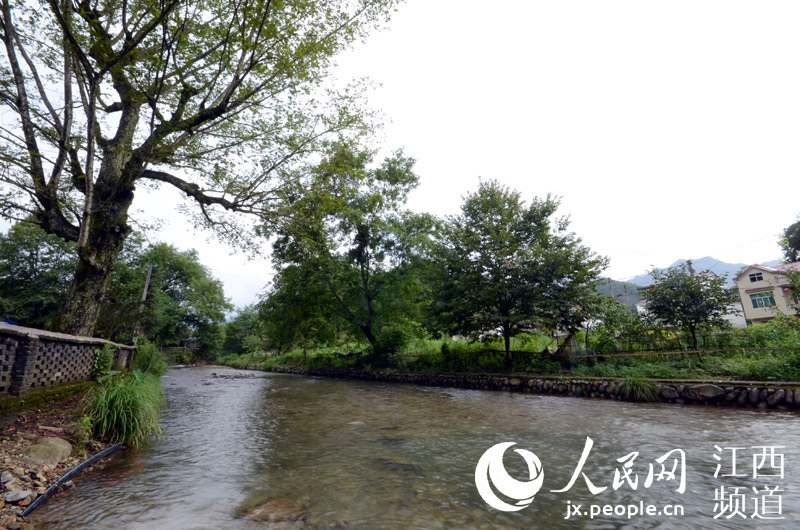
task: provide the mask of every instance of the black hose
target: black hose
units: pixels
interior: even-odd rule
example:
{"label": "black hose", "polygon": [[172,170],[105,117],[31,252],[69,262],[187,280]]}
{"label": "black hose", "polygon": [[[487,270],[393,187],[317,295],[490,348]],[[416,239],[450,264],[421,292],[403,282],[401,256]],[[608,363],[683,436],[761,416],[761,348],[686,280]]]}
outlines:
{"label": "black hose", "polygon": [[94,455],[71,469],[48,488],[44,494],[40,494],[20,515],[26,517],[33,513],[37,508],[43,504],[57,492],[63,484],[72,479],[84,469],[89,466],[124,447],[124,443],[119,443],[104,450]]}

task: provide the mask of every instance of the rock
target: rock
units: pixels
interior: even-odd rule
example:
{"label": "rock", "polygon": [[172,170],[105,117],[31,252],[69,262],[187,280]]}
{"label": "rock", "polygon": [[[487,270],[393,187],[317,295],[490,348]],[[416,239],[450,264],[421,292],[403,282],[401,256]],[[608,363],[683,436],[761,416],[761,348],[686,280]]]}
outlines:
{"label": "rock", "polygon": [[7,527],[8,529],[9,530],[21,530],[22,528],[22,524],[16,521],[12,521],[14,522],[9,523]]}
{"label": "rock", "polygon": [[712,400],[724,394],[725,393],[724,389],[712,384],[699,384],[701,385],[696,385],[685,388],[683,392],[683,396],[689,399],[700,401],[707,401]]}
{"label": "rock", "polygon": [[786,390],[785,393],[785,399],[786,403],[790,406],[794,406],[794,392],[791,390]]}
{"label": "rock", "polygon": [[784,399],[785,395],[785,391],[782,389],[778,389],[775,393],[771,394],[767,399],[768,405],[773,406],[779,403]]}
{"label": "rock", "polygon": [[20,491],[14,491],[6,493],[3,498],[5,502],[10,503],[16,504],[20,504],[20,502],[34,494],[30,491],[26,490]]}
{"label": "rock", "polygon": [[13,473],[18,476],[22,476],[25,474],[25,470],[21,467],[17,467],[13,469]]}
{"label": "rock", "polygon": [[660,393],[663,399],[676,399],[680,396],[677,391],[674,387],[670,386],[663,386]]}
{"label": "rock", "polygon": [[756,388],[754,388],[750,390],[749,395],[749,400],[750,404],[754,406],[758,404],[759,398],[759,390]]}
{"label": "rock", "polygon": [[725,393],[724,399],[726,402],[730,402],[735,400],[739,397],[739,393],[738,389],[733,388],[729,390],[726,390],[726,395]]}
{"label": "rock", "polygon": [[72,447],[70,443],[60,438],[42,437],[33,445],[24,450],[22,454],[26,456],[35,462],[53,467],[70,456]]}
{"label": "rock", "polygon": [[759,401],[763,402],[764,400],[765,402],[769,394],[767,389],[761,389],[761,390],[759,393]]}
{"label": "rock", "polygon": [[4,484],[8,482],[13,482],[15,481],[15,477],[9,472],[7,471],[2,473],[2,475],[0,475],[0,483]]}
{"label": "rock", "polygon": [[523,382],[518,378],[513,378],[509,380],[509,385],[512,386],[518,386]]}
{"label": "rock", "polygon": [[795,391],[794,389],[794,403],[795,407],[799,407],[800,405],[800,389],[796,389]]}
{"label": "rock", "polygon": [[265,500],[248,509],[244,512],[243,516],[254,521],[265,522],[291,522],[299,520],[304,514],[304,510],[295,502],[285,498],[279,497],[273,497]]}

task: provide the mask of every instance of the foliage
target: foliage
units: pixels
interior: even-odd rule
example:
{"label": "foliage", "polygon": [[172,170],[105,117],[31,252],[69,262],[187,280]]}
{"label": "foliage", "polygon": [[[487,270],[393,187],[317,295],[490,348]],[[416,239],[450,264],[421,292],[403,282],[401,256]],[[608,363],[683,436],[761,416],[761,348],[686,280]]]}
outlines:
{"label": "foliage", "polygon": [[600,272],[606,265],[606,259],[593,254],[574,234],[567,231],[569,220],[553,218],[559,203],[550,196],[544,199],[535,198],[526,206],[518,192],[507,189],[496,181],[482,182],[477,192],[466,197],[460,215],[449,218],[440,237],[435,271],[436,299],[431,308],[433,317],[440,321],[444,331],[469,335],[474,339],[491,333],[504,337],[507,367],[511,366],[510,340],[513,336],[536,328],[577,330],[586,316],[576,310],[593,294]]}
{"label": "foliage", "polygon": [[780,243],[784,253],[784,258],[787,263],[791,263],[800,261],[800,220],[799,220],[789,226],[783,231]]}
{"label": "foliage", "polygon": [[[221,347],[222,331],[225,314],[231,307],[225,298],[222,284],[200,263],[195,250],[183,251],[162,243],[146,247],[142,238],[137,235],[128,238],[120,258],[116,263],[93,335],[101,336],[122,343],[130,343],[137,327],[147,336],[165,346],[177,345],[191,336],[200,339],[203,354],[209,358]],[[77,259],[75,247],[33,225],[18,222],[0,240],[0,316],[27,325],[48,329],[67,295],[71,272]],[[144,310],[140,313],[141,298],[149,264],[154,266]]]}
{"label": "foliage", "polygon": [[146,340],[137,343],[137,351],[132,364],[132,367],[144,373],[151,374],[159,377],[165,373],[169,368],[165,357],[156,345]]}
{"label": "foliage", "polygon": [[77,422],[75,430],[71,437],[72,439],[73,447],[75,448],[76,456],[85,456],[86,452],[86,445],[90,442],[93,433],[92,420],[90,416],[83,414]]}
{"label": "foliage", "polygon": [[[95,329],[96,333],[120,342],[130,342],[137,326],[141,327],[142,334],[162,346],[178,346],[191,337],[200,339],[201,355],[207,358],[212,358],[222,345],[225,314],[231,307],[224,294],[222,283],[212,276],[208,268],[200,263],[195,250],[181,251],[171,245],[160,243],[145,249],[135,240],[128,239],[131,243],[117,264]],[[139,309],[147,273],[147,265],[154,265],[143,313]]]}
{"label": "foliage", "polygon": [[698,349],[697,331],[700,326],[723,328],[729,325],[723,316],[735,312],[733,305],[740,298],[734,290],[725,287],[725,278],[706,272],[691,274],[684,265],[680,267],[661,271],[654,269],[651,273],[654,279],[654,284],[641,292],[647,303],[647,312],[665,324],[685,329],[690,333],[694,349]]}
{"label": "foliage", "polygon": [[[413,171],[414,161],[398,151],[376,168],[370,168],[372,155],[343,144],[333,144],[328,155],[315,170],[315,186],[304,193],[292,206],[291,222],[282,226],[273,254],[280,270],[262,308],[274,333],[290,335],[279,339],[284,346],[296,341],[324,340],[336,329],[364,339],[372,348],[380,364],[387,354],[398,347],[398,337],[417,335],[423,287],[419,272],[430,233],[435,224],[433,217],[400,210],[408,194],[419,182]],[[280,322],[293,319],[296,323],[290,331]]]}
{"label": "foliage", "polygon": [[224,330],[225,340],[221,350],[227,354],[239,354],[260,349],[266,348],[266,339],[264,336],[263,325],[259,316],[259,310],[257,305],[253,304],[239,309],[232,318],[225,325]]}
{"label": "foliage", "polygon": [[133,371],[99,386],[91,396],[87,414],[91,419],[95,436],[115,443],[123,442],[132,447],[139,447],[153,434],[160,437],[161,429],[158,423],[159,414],[165,402],[164,392],[158,377],[152,374]]}
{"label": "foliage", "polygon": [[72,333],[87,334],[92,330],[112,267],[129,232],[128,215],[137,187],[167,184],[184,193],[196,206],[197,223],[215,227],[220,235],[246,245],[248,227],[237,214],[251,214],[272,222],[280,216],[280,206],[303,179],[304,166],[325,137],[364,135],[370,117],[360,109],[358,85],[335,90],[326,81],[334,56],[387,19],[398,0],[337,1],[321,3],[310,0],[244,0],[240,2],[177,0],[162,3],[143,0],[120,2],[3,2],[1,20],[6,52],[0,57],[4,80],[0,88],[0,102],[6,121],[0,133],[0,160],[4,165],[0,202],[2,214],[15,219],[33,212],[36,222],[48,232],[77,243],[79,261],[65,306],[55,326]]}
{"label": "foliage", "polygon": [[102,349],[96,349],[94,352],[94,357],[93,366],[91,372],[91,378],[95,380],[99,380],[104,377],[110,375],[113,362],[116,352],[116,347],[110,344],[106,344]]}
{"label": "foliage", "polygon": [[286,352],[299,345],[306,352],[312,344],[324,344],[333,341],[337,337],[336,301],[325,282],[316,263],[308,260],[295,265],[289,265],[279,271],[273,280],[271,287],[260,306],[259,311],[268,340],[268,344],[280,352]]}
{"label": "foliage", "polygon": [[46,233],[35,225],[24,222],[13,225],[6,234],[0,234],[0,317],[34,328],[48,328],[55,319],[64,302],[77,259],[73,243],[68,243],[57,237]]}

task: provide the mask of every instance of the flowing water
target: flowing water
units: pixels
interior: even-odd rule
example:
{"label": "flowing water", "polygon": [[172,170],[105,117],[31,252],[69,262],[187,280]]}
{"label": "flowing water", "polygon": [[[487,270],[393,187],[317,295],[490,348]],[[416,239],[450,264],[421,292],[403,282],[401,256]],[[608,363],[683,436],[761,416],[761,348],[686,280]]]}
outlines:
{"label": "flowing water", "polygon": [[[524,528],[797,528],[800,524],[800,416],[794,413],[650,404],[335,380],[257,373],[250,379],[213,378],[211,374],[246,374],[222,368],[172,369],[163,379],[169,402],[161,420],[168,437],[140,451],[120,452],[34,513],[33,522],[44,528]],[[475,468],[484,451],[503,441],[536,454],[543,465],[543,486],[529,506],[514,513],[494,510],[480,497],[475,484]],[[299,519],[274,523],[256,522],[240,515],[244,509],[268,498],[285,498],[303,509]],[[509,448],[502,459],[509,474],[522,482],[532,478],[525,460]],[[580,461],[589,436],[594,441],[576,481],[563,492]],[[639,510],[652,506],[650,515],[627,516],[629,504]],[[585,515],[567,517],[569,506],[580,505]],[[592,495],[584,476],[603,491]],[[675,466],[674,480],[661,472],[663,464],[669,472]],[[588,516],[591,509],[604,510],[611,514]],[[683,511],[683,515],[665,515],[664,510]],[[655,480],[646,483],[651,464]],[[682,474],[686,492],[678,493]],[[512,505],[516,500],[497,494]]]}

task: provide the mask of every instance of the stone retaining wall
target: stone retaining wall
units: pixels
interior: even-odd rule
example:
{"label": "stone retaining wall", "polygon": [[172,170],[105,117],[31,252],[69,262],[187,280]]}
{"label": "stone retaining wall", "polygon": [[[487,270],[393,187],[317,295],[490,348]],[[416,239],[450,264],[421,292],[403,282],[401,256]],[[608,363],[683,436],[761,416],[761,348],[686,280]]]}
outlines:
{"label": "stone retaining wall", "polygon": [[[584,378],[558,379],[535,376],[517,376],[383,372],[379,371],[367,372],[344,369],[310,369],[281,366],[271,366],[268,371],[281,373],[386,382],[406,383],[433,386],[505,391],[612,399],[629,399],[620,380],[588,379]],[[777,383],[773,384],[736,382],[677,382],[653,381],[657,396],[655,400],[667,403],[749,407],[754,408],[787,410],[800,408],[800,383]]]}
{"label": "stone retaining wall", "polygon": [[94,363],[96,349],[101,349],[109,343],[117,349],[112,367],[117,370],[129,367],[135,353],[135,347],[117,344],[103,339],[75,336],[0,323],[0,396],[15,396],[22,397],[31,390],[88,380]]}

